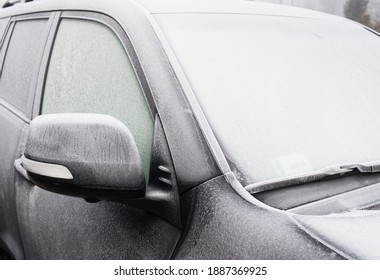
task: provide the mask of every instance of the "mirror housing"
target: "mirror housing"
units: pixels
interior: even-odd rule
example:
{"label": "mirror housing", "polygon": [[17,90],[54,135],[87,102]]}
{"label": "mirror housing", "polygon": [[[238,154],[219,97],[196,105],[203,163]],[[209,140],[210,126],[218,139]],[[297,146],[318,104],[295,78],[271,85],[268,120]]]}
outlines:
{"label": "mirror housing", "polygon": [[36,117],[30,124],[30,128],[24,155],[21,159],[21,163],[31,181],[36,185],[49,191],[72,196],[82,197],[90,201],[145,197],[145,181],[140,156],[132,134],[125,125],[111,116],[96,114],[51,114]]}

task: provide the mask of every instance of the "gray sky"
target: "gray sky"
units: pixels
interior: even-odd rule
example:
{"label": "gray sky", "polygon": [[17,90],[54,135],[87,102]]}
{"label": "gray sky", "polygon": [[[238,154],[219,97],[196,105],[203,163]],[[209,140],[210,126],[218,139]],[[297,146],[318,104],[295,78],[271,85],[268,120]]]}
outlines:
{"label": "gray sky", "polygon": [[268,2],[281,4],[292,5],[310,9],[316,10],[333,14],[341,16],[343,16],[343,7],[346,0],[260,0],[258,1],[264,2]]}
{"label": "gray sky", "polygon": [[[345,15],[344,14],[344,5],[347,0],[257,0],[263,2],[268,2],[281,4],[292,5],[310,9],[312,9],[341,16]],[[379,8],[380,0],[370,0],[370,3],[368,7],[368,12],[373,16],[380,17],[380,13]]]}

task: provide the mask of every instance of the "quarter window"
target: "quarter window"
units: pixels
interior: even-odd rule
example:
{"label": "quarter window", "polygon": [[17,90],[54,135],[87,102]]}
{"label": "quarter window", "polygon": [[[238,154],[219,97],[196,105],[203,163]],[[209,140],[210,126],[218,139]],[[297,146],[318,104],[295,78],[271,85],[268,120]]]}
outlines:
{"label": "quarter window", "polygon": [[45,41],[45,29],[47,26],[47,19],[39,19],[37,20],[29,20],[16,22],[5,58],[0,80],[0,97],[7,101],[21,111],[25,113],[27,110],[28,99],[30,94],[29,93],[32,89],[34,73],[40,68],[40,59]]}

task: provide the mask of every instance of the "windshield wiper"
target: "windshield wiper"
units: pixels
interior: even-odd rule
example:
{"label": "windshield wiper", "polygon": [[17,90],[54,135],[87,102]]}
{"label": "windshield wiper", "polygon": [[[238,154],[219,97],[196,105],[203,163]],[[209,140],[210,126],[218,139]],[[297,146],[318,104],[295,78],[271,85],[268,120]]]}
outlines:
{"label": "windshield wiper", "polygon": [[284,177],[260,182],[251,184],[245,187],[248,192],[252,194],[256,193],[290,186],[299,185],[311,182],[319,181],[331,177],[335,177],[344,175],[348,175],[354,173],[375,173],[380,172],[380,160],[378,161],[366,162],[362,163],[342,165],[337,165],[329,166],[325,168],[311,172],[294,175],[288,177]]}

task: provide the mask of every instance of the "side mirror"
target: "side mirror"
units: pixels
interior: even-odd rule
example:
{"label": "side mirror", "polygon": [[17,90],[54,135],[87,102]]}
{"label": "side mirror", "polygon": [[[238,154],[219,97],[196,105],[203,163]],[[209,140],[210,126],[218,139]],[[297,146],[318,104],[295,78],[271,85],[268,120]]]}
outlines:
{"label": "side mirror", "polygon": [[26,170],[27,175],[34,184],[49,191],[72,196],[82,197],[89,201],[106,200],[125,198],[137,198],[145,196],[145,182],[143,170],[139,153],[132,135],[126,126],[114,118],[109,116],[96,114],[52,114],[37,117],[31,123],[28,137],[24,154],[20,161],[22,166]]}

